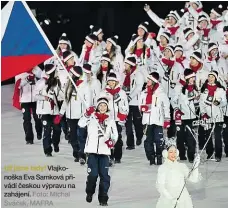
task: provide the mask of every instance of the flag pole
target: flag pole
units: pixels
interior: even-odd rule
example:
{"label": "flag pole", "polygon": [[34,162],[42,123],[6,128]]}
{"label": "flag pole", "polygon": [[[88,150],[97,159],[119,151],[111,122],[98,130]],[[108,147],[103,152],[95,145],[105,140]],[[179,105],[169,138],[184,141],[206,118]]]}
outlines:
{"label": "flag pole", "polygon": [[[62,62],[62,61],[58,55],[56,51],[50,42],[46,35],[41,27],[33,14],[30,9],[28,5],[25,1],[21,1],[23,4],[25,8],[35,24],[37,28],[41,34],[49,48],[52,52],[55,57],[56,55],[56,57],[63,68],[67,73],[67,74],[69,78],[76,90],[77,92],[77,87],[72,78],[69,74],[67,70]],[[96,122],[103,135],[105,136],[105,134],[102,128],[96,119],[93,114],[91,116]],[[83,100],[86,107],[87,108],[89,107],[86,102],[82,99]]]}

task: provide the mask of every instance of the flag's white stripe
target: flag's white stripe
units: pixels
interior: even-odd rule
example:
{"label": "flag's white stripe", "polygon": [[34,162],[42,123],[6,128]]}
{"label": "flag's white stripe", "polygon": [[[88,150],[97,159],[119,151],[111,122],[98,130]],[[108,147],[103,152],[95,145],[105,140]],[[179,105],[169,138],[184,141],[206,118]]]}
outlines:
{"label": "flag's white stripe", "polygon": [[14,3],[14,1],[9,1],[2,10],[1,13],[1,42],[3,38],[6,30],[6,28],[8,24],[9,19],[11,14]]}

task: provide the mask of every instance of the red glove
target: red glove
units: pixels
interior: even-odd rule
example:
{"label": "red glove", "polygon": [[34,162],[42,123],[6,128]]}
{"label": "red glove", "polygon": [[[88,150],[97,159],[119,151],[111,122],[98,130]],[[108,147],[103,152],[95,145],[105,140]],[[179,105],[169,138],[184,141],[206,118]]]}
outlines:
{"label": "red glove", "polygon": [[87,116],[91,116],[92,114],[92,112],[93,114],[95,110],[93,106],[92,106],[87,109],[86,110],[86,114]]}
{"label": "red glove", "polygon": [[147,112],[149,109],[150,108],[146,105],[141,105],[141,111],[143,112]]}
{"label": "red glove", "polygon": [[151,38],[155,38],[156,37],[156,33],[150,32],[150,34]]}
{"label": "red glove", "polygon": [[208,113],[206,113],[202,115],[202,118],[204,121],[210,118],[207,114]]}
{"label": "red glove", "polygon": [[114,144],[112,140],[110,139],[104,142],[107,144],[108,148],[110,148],[110,149],[114,147]]}
{"label": "red glove", "polygon": [[150,48],[148,48],[147,51],[147,58],[150,58],[151,54],[150,53]]}
{"label": "red glove", "polygon": [[184,116],[184,113],[178,109],[177,108],[174,112],[174,117],[176,126],[177,125],[181,125],[182,122],[180,121],[182,120],[181,117],[183,114]]}
{"label": "red glove", "polygon": [[51,99],[50,101],[51,109],[52,111],[54,108],[55,104],[54,100]]}
{"label": "red glove", "polygon": [[164,124],[163,127],[166,129],[170,127],[170,120],[166,120],[165,122],[164,120]]}
{"label": "red glove", "polygon": [[117,117],[118,117],[120,121],[125,121],[127,117],[127,115],[119,113],[118,112]]}
{"label": "red glove", "polygon": [[60,122],[62,118],[62,115],[56,115],[53,122],[54,122],[54,124],[58,125]]}

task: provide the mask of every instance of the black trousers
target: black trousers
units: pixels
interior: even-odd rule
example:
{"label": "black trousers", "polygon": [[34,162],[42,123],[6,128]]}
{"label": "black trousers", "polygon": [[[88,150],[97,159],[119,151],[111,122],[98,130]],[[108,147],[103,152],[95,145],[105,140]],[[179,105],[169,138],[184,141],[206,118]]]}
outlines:
{"label": "black trousers", "polygon": [[[68,132],[69,128],[67,122],[66,115],[64,114],[60,122],[61,127],[66,137],[69,136],[69,130]],[[61,110],[61,107],[63,103],[63,101],[58,101],[59,110],[60,108]]]}
{"label": "black trousers", "polygon": [[89,154],[88,157],[88,162],[87,160],[88,167],[87,171],[88,173],[86,185],[86,193],[90,195],[93,195],[95,192],[97,179],[99,175],[100,179],[98,198],[99,202],[107,202],[109,197],[108,196],[108,192],[110,185],[110,177],[108,173],[109,169],[109,157],[106,155]]}
{"label": "black trousers", "polygon": [[51,144],[53,144],[54,148],[59,146],[60,139],[61,133],[61,125],[59,124],[57,125],[53,123],[54,115],[42,115],[42,121],[44,130],[43,141],[43,146],[44,152],[45,154],[50,153],[52,153],[52,148]]}
{"label": "black trousers", "polygon": [[224,122],[223,135],[223,139],[225,147],[224,146],[224,151],[226,154],[227,156],[228,154],[228,118],[226,115],[224,118]]}
{"label": "black trousers", "polygon": [[33,118],[35,122],[35,127],[38,138],[42,136],[42,123],[40,119],[39,119],[37,114],[36,113],[36,102],[32,102],[30,103],[21,103],[22,110],[23,116],[23,126],[25,134],[25,140],[28,141],[33,141],[34,139],[33,129],[31,121],[31,113],[33,116]]}
{"label": "black trousers", "polygon": [[168,129],[167,134],[168,138],[170,138],[175,137],[176,133],[176,129],[175,120],[173,119],[173,115],[174,111],[172,106],[170,104],[170,127]]}
{"label": "black trousers", "polygon": [[129,106],[129,113],[127,117],[127,120],[125,126],[126,126],[127,142],[127,146],[129,147],[133,147],[135,146],[134,135],[132,127],[132,123],[134,124],[136,136],[137,140],[142,140],[143,135],[143,131],[142,118],[141,114],[139,110],[138,106]]}
{"label": "black trousers", "polygon": [[67,120],[69,127],[69,140],[71,145],[73,149],[73,156],[74,158],[78,158],[79,157],[79,153],[80,147],[79,147],[78,130],[78,123],[79,119],[67,119]]}
{"label": "black trousers", "polygon": [[196,146],[196,142],[193,136],[189,130],[186,126],[189,126],[190,129],[194,129],[193,128],[192,122],[195,120],[182,120],[182,125],[176,127],[178,128],[177,135],[177,149],[179,150],[179,154],[180,158],[184,158],[186,155],[186,151],[185,144],[187,147],[187,154],[189,161],[193,161],[194,159],[195,152]]}
{"label": "black trousers", "polygon": [[[223,123],[219,122],[215,123],[214,136],[215,140],[215,145],[213,145],[213,138],[212,140],[213,134],[211,137],[206,147],[206,154],[207,152],[208,156],[211,156],[214,152],[215,149],[215,157],[217,158],[221,158],[222,156],[222,131]],[[206,139],[208,139],[211,132],[211,129],[207,129],[209,130],[206,130]],[[212,127],[214,124],[211,124]]]}
{"label": "black trousers", "polygon": [[117,129],[118,133],[118,139],[114,147],[115,148],[111,150],[111,154],[110,158],[113,159],[117,160],[121,160],[122,156],[122,149],[123,145],[122,136],[122,126],[117,123],[119,122],[116,122]]}
{"label": "black trousers", "polygon": [[[149,125],[147,126],[146,135],[146,139],[144,142],[144,147],[147,159],[150,160],[151,160],[151,157],[156,155],[157,156],[161,156],[164,147],[163,138],[163,127],[161,126],[156,125],[152,124],[154,125]],[[156,145],[156,149],[155,151],[154,144]]]}

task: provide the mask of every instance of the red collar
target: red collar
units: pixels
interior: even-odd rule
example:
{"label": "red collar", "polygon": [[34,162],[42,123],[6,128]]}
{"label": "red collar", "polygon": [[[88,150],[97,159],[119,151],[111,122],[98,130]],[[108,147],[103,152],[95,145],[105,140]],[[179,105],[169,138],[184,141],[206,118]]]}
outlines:
{"label": "red collar", "polygon": [[67,66],[66,68],[69,73],[70,69],[75,65],[69,65],[71,66]]}
{"label": "red collar", "polygon": [[159,44],[159,48],[162,53],[166,47],[164,47]]}
{"label": "red collar", "polygon": [[180,63],[181,64],[183,68],[185,68],[183,64],[183,61],[187,58],[182,56],[180,58],[176,58],[176,62]]}
{"label": "red collar", "polygon": [[135,55],[138,57],[140,57],[143,52],[143,48],[139,48],[141,49],[136,49],[135,51]]}
{"label": "red collar", "polygon": [[196,73],[202,66],[202,64],[200,63],[196,66],[194,66],[190,65],[190,68]]}
{"label": "red collar", "polygon": [[147,88],[147,93],[146,100],[146,104],[152,104],[152,96],[159,86],[159,84],[157,83],[152,87],[154,88],[148,87]]}
{"label": "red collar", "polygon": [[108,71],[108,67],[105,67],[101,66],[102,73],[103,72],[107,72]]}
{"label": "red collar", "polygon": [[226,40],[225,43],[228,44],[228,40]]}
{"label": "red collar", "polygon": [[202,8],[200,8],[195,11],[198,13],[202,12]]}
{"label": "red collar", "polygon": [[186,86],[187,85],[187,88],[186,89],[190,92],[192,92],[194,89],[194,85],[188,85],[187,84],[186,81],[185,81],[181,79],[180,79],[179,83],[183,86]]}
{"label": "red collar", "polygon": [[203,35],[204,37],[208,37],[210,30],[210,28],[201,29],[203,30]]}
{"label": "red collar", "polygon": [[171,34],[171,35],[175,35],[176,32],[179,28],[179,26],[175,26],[177,27],[169,27],[168,29]]}
{"label": "red collar", "polygon": [[136,71],[136,66],[135,66],[131,68],[131,72],[127,73],[126,74],[125,79],[123,85],[123,86],[128,87],[130,87],[130,81],[131,83],[130,77],[133,72],[134,74],[135,69]]}
{"label": "red collar", "polygon": [[175,62],[176,61],[165,58],[162,58],[162,62],[166,65],[170,67],[174,67],[173,66]]}
{"label": "red collar", "polygon": [[96,112],[95,115],[97,118],[99,122],[99,123],[103,123],[109,116],[106,114],[102,114],[98,112]]}
{"label": "red collar", "polygon": [[211,18],[210,22],[212,25],[212,29],[216,29],[215,28],[217,25],[218,24],[222,22],[221,20],[212,20]]}
{"label": "red collar", "polygon": [[217,85],[213,85],[207,84],[207,88],[209,92],[207,93],[211,96],[214,96],[214,94],[217,88]]}
{"label": "red collar", "polygon": [[118,94],[120,90],[120,87],[114,88],[116,89],[112,89],[108,87],[106,89],[107,93],[108,92],[114,96],[117,92]]}
{"label": "red collar", "polygon": [[77,80],[76,83],[77,88],[82,82],[83,84],[83,80]]}

